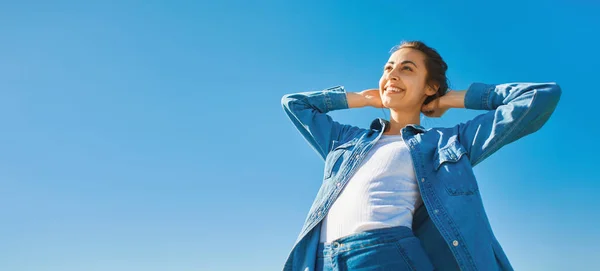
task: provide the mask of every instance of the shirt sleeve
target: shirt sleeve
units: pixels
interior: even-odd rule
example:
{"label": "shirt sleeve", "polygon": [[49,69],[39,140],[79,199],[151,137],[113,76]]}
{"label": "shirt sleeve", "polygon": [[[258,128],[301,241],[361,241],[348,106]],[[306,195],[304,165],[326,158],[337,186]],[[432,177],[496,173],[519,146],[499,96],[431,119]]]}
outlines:
{"label": "shirt sleeve", "polygon": [[547,122],[557,106],[561,95],[561,88],[555,83],[520,83],[492,84],[474,83],[467,90],[464,102],[466,108],[470,109],[490,111],[476,117],[468,122],[457,125],[460,143],[467,149],[472,166],[476,165],[504,146],[538,130]]}
{"label": "shirt sleeve", "polygon": [[284,95],[282,98],[282,105],[283,109],[297,129],[308,142],[308,143],[324,160],[331,149],[333,141],[344,141],[360,128],[357,127],[341,124],[331,118],[327,113],[334,110],[346,109],[349,107],[346,96],[346,92],[343,86],[337,86],[320,91],[304,92]]}

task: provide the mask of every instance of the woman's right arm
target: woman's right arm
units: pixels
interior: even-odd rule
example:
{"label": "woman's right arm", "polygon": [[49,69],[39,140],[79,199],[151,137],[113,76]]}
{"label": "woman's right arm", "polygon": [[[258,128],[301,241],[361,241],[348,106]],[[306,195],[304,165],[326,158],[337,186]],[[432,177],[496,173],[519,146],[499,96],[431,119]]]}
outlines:
{"label": "woman's right arm", "polygon": [[346,141],[353,137],[361,128],[348,125],[341,124],[333,120],[327,113],[331,111],[336,110],[369,106],[377,106],[377,102],[381,103],[377,92],[373,90],[368,90],[357,93],[346,92],[343,86],[337,86],[320,91],[304,92],[284,95],[282,98],[282,107],[292,122],[313,149],[325,160],[331,148],[334,141]]}
{"label": "woman's right arm", "polygon": [[491,84],[473,83],[467,91],[453,92],[439,99],[443,107],[455,107],[488,111],[465,123],[461,123],[455,127],[459,140],[465,148],[473,166],[478,164],[504,146],[538,130],[547,122],[555,110],[560,99],[561,89],[558,84],[552,82],[548,83],[519,83]]}

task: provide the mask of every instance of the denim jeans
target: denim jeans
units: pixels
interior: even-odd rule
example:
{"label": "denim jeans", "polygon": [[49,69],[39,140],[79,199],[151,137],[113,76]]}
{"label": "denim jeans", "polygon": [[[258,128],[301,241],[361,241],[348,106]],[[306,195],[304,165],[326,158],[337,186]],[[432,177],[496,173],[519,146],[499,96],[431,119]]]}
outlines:
{"label": "denim jeans", "polygon": [[425,271],[434,270],[433,266],[421,245],[420,240],[415,236],[410,228],[402,226],[371,230],[340,238],[328,244],[320,243],[318,247],[317,254],[316,271],[332,271],[359,270],[364,271],[371,270],[376,271],[391,270],[399,271],[408,270]]}

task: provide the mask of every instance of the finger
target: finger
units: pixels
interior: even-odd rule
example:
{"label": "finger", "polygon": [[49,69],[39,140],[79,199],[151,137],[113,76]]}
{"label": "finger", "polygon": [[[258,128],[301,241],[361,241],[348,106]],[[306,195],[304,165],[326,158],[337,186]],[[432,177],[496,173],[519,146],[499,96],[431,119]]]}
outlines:
{"label": "finger", "polygon": [[431,103],[428,103],[430,104],[423,105],[421,110],[424,111],[429,111],[433,110],[433,107]]}

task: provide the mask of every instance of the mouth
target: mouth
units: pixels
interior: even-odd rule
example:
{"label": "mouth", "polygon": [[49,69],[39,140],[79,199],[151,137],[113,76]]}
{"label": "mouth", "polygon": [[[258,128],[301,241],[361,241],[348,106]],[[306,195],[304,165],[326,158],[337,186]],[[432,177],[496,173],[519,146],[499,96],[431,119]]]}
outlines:
{"label": "mouth", "polygon": [[404,89],[402,89],[398,87],[393,86],[389,86],[384,89],[384,93],[394,94],[398,94],[404,92]]}

